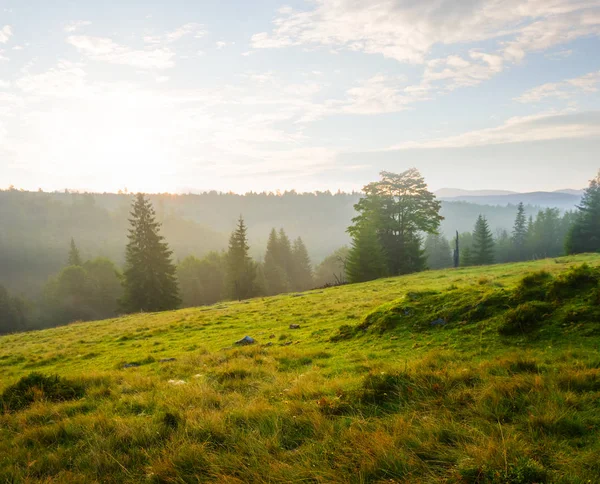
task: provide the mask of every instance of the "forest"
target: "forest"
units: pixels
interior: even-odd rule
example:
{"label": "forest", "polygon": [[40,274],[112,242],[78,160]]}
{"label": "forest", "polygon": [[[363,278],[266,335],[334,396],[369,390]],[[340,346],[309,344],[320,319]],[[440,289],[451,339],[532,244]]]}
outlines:
{"label": "forest", "polygon": [[[381,180],[366,185],[362,193],[252,193],[241,195],[211,192],[200,195],[152,195],[26,192],[13,187],[0,192],[0,222],[4,229],[0,234],[0,332],[11,332],[112,317],[125,313],[207,305],[226,300],[279,294],[441,268],[533,260],[582,251],[573,238],[582,239],[580,222],[586,210],[567,211],[523,205],[489,206],[463,202],[439,201],[427,188],[426,182],[416,169],[397,174],[382,171]],[[592,181],[581,206],[590,202],[596,181]],[[153,243],[147,247],[147,234],[152,234]]]}

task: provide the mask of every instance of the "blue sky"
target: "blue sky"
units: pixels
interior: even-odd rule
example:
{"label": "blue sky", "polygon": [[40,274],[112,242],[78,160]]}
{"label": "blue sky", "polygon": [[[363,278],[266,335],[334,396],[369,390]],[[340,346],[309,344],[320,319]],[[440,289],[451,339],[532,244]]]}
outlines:
{"label": "blue sky", "polygon": [[271,1],[66,1],[0,0],[0,186],[53,190],[68,188],[98,191],[181,191],[214,189],[228,191],[359,189],[382,170],[401,171],[414,166],[421,170],[431,187],[490,188],[526,191],[584,187],[600,168],[600,0],[318,0],[287,2]]}

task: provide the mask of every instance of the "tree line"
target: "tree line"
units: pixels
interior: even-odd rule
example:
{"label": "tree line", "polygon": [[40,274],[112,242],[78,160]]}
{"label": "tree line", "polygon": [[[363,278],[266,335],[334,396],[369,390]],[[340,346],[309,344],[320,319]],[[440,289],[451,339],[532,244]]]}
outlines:
{"label": "tree line", "polygon": [[357,214],[348,230],[352,243],[350,248],[343,247],[328,256],[313,270],[306,246],[300,236],[292,242],[283,229],[270,231],[264,256],[255,261],[251,254],[246,223],[241,216],[229,239],[227,250],[210,252],[200,259],[190,254],[177,264],[173,260],[173,252],[161,232],[161,226],[150,199],[143,194],[136,194],[131,207],[123,271],[109,258],[101,257],[84,261],[73,238],[64,267],[45,284],[41,299],[35,303],[16,297],[0,285],[0,332],[46,327],[78,320],[102,319],[124,313],[168,310],[183,306],[193,306],[308,289],[324,285],[363,281],[456,265],[466,266],[526,260],[600,250],[600,175],[592,180],[576,212],[561,213],[556,209],[548,208],[528,217],[523,203],[518,206],[511,233],[500,229],[493,235],[485,215],[478,215],[472,232],[459,233],[453,244],[459,250],[453,255],[450,243],[441,233],[441,204],[428,189],[424,179],[415,168],[399,174],[381,172],[381,179],[364,187],[364,195],[355,205]]}
{"label": "tree line", "polygon": [[[25,191],[14,189],[0,191],[0,281],[11,293],[38,300],[49,277],[58,273],[64,267],[66,250],[72,236],[75,240],[85,260],[100,256],[110,259],[119,267],[123,266],[131,198],[128,194]],[[181,260],[191,255],[202,257],[212,251],[226,250],[233,221],[242,213],[248,225],[248,236],[251,241],[250,254],[255,260],[263,260],[271,227],[284,227],[292,240],[301,235],[313,261],[322,261],[339,248],[350,243],[352,238],[345,231],[355,213],[353,206],[360,200],[360,193],[336,193],[322,192],[301,194],[293,192],[238,195],[210,192],[196,195],[152,194],[147,196],[156,211],[156,219],[162,224],[161,231],[168,241],[175,260]],[[515,207],[477,205],[473,203],[442,201],[440,213],[444,218],[438,230],[451,237],[457,229],[461,232],[471,231],[474,221],[481,212],[492,226],[511,229]],[[536,213],[538,208],[526,206],[527,215]]]}
{"label": "tree line", "polygon": [[54,326],[74,321],[83,321],[109,318],[120,314],[144,311],[151,312],[209,304],[228,299],[243,299],[292,291],[302,291],[314,287],[315,279],[307,249],[301,237],[291,242],[283,229],[272,229],[263,262],[257,262],[250,256],[246,224],[240,215],[236,229],[230,235],[228,251],[211,251],[201,259],[190,255],[177,264],[173,261],[173,253],[161,232],[161,225],[156,219],[156,213],[149,199],[143,194],[137,194],[132,203],[123,272],[112,261],[102,257],[84,262],[74,239],[71,240],[65,266],[45,284],[42,299],[35,304],[10,295],[4,287],[0,285],[0,333]]}
{"label": "tree line", "polygon": [[600,174],[591,181],[576,211],[568,211],[563,214],[556,207],[539,210],[536,216],[526,216],[526,209],[523,203],[518,204],[512,231],[501,229],[493,233],[484,214],[478,216],[471,232],[456,233],[451,243],[438,229],[443,218],[440,213],[441,204],[428,189],[422,176],[415,168],[399,174],[382,171],[380,180],[366,185],[363,190],[365,195],[354,207],[358,213],[348,231],[352,238],[352,245],[347,258],[347,275],[350,282],[362,282],[386,276],[392,276],[421,271],[427,268],[439,269],[457,266],[473,266],[532,260],[584,252],[596,252],[600,250]]}

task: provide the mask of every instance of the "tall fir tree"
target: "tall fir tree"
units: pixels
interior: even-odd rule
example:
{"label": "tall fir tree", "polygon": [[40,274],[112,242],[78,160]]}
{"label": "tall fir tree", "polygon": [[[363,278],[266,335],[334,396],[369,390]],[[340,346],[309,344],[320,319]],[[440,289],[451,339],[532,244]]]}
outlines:
{"label": "tall fir tree", "polygon": [[180,305],[176,275],[176,268],[171,259],[172,253],[164,239],[159,233],[161,224],[155,221],[155,212],[150,202],[142,193],[138,193],[133,200],[130,222],[131,226],[128,236],[129,241],[126,248],[124,279],[124,295],[121,302],[122,308],[127,312],[172,310]]}
{"label": "tall fir tree", "polygon": [[227,255],[227,268],[226,283],[228,292],[230,297],[235,300],[242,300],[256,295],[256,281],[257,269],[256,265],[249,255],[249,247],[247,239],[247,228],[241,214],[236,229],[232,233],[229,240],[229,247]]}
{"label": "tall fir tree", "polygon": [[293,262],[292,249],[292,245],[289,238],[285,232],[283,228],[280,228],[278,235],[278,241],[279,263],[282,267],[286,275],[289,283],[291,276]]}
{"label": "tall fir tree", "polygon": [[77,247],[73,238],[71,238],[70,244],[70,248],[67,261],[67,266],[80,266],[83,264],[78,247]]}
{"label": "tall fir tree", "polygon": [[595,178],[591,180],[589,186],[585,191],[577,212],[576,218],[567,236],[565,245],[566,251],[570,254],[589,252],[596,252],[600,251],[600,172]]}
{"label": "tall fir tree", "polygon": [[286,271],[283,265],[282,257],[282,253],[280,245],[280,239],[274,227],[271,231],[268,239],[264,262],[263,271],[267,294],[272,295],[283,293],[290,290],[290,285]]}
{"label": "tall fir tree", "polygon": [[386,259],[375,226],[366,222],[360,226],[358,230],[354,232],[353,240],[346,264],[346,269],[349,282],[355,283],[373,280],[387,275]]}
{"label": "tall fir tree", "polygon": [[527,219],[525,215],[525,210],[524,205],[522,202],[518,204],[517,213],[512,232],[512,242],[514,253],[514,259],[518,261],[526,260],[527,232]]}
{"label": "tall fir tree", "polygon": [[485,265],[494,263],[494,241],[487,221],[485,217],[480,214],[476,222],[473,234],[472,257],[472,265]]}
{"label": "tall fir tree", "polygon": [[311,262],[308,253],[307,249],[302,239],[299,237],[293,242],[292,253],[292,271],[291,269],[290,279],[292,283],[292,288],[297,291],[303,291],[312,288],[314,283],[313,278],[313,274]]}

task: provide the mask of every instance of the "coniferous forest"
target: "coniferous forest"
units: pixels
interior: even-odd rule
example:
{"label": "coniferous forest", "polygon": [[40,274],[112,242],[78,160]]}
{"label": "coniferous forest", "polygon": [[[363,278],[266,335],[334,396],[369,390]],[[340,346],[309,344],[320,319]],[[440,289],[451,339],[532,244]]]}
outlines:
{"label": "coniferous forest", "polygon": [[[597,222],[600,211],[599,178],[593,179],[576,211],[519,206],[495,207],[437,200],[418,171],[413,169],[398,174],[382,171],[380,179],[365,186],[362,194],[324,193],[247,194],[245,198],[231,194],[164,196],[24,192],[12,188],[1,192],[3,231],[0,239],[2,263],[0,294],[1,332],[10,332],[111,317],[128,312],[151,311],[211,304],[225,300],[239,300],[422,271],[452,267],[535,260],[567,254],[595,251],[600,247],[600,231]],[[197,204],[199,212],[209,213],[205,203],[231,215],[241,200],[247,205],[230,227],[229,238],[221,231],[225,222],[200,224],[191,216]],[[351,204],[354,215],[345,228],[335,214]],[[265,205],[278,225],[266,230],[267,216],[260,217]],[[336,226],[340,233],[329,236]]]}

